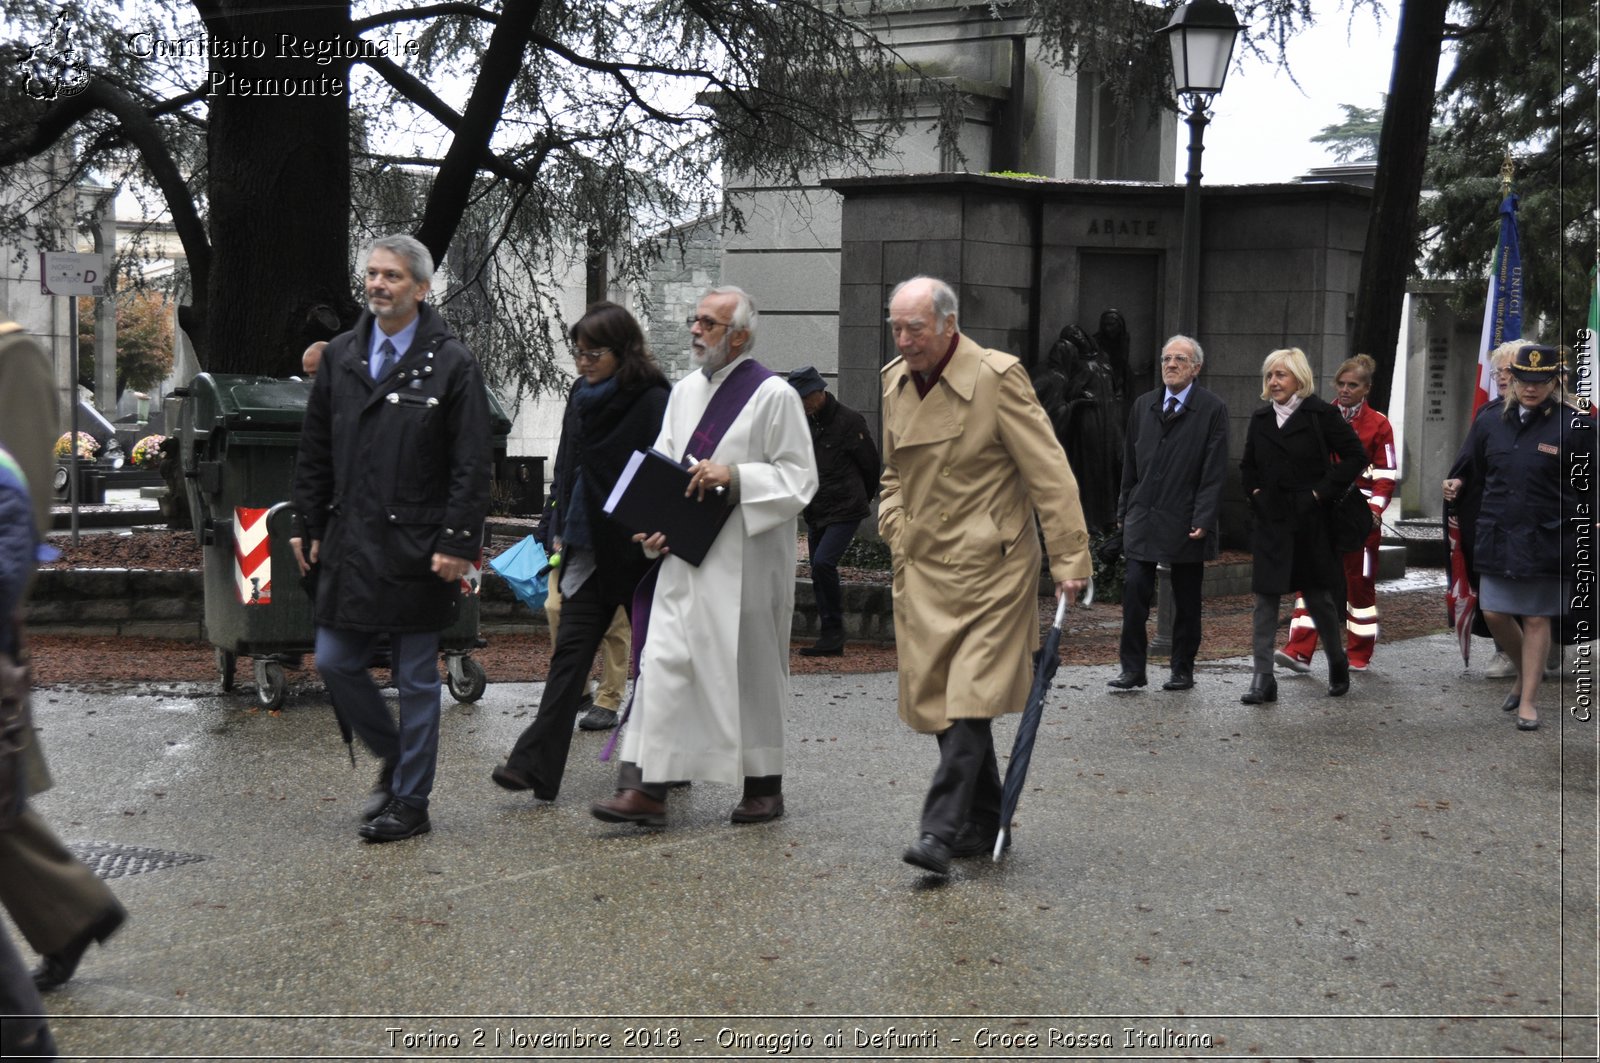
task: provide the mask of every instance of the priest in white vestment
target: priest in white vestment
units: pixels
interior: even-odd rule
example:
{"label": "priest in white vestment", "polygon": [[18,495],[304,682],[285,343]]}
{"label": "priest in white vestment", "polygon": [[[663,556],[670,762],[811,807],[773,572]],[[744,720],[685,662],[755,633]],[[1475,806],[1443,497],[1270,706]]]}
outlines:
{"label": "priest in white vestment", "polygon": [[673,387],[655,449],[672,457],[692,459],[691,491],[733,508],[702,564],[697,567],[671,554],[672,544],[660,534],[639,537],[648,553],[662,554],[628,722],[622,736],[617,794],[590,807],[594,816],[607,821],[663,826],[668,781],[695,780],[744,784],[743,798],[730,817],[734,823],[764,822],[783,815],[783,715],[789,700],[789,645],[794,605],[797,519],[820,483],[810,434],[800,399],[782,375],[764,375],[710,454],[695,453],[690,440],[716,393],[751,356],[758,316],[748,294],[726,286],[706,293],[690,323],[695,370]]}

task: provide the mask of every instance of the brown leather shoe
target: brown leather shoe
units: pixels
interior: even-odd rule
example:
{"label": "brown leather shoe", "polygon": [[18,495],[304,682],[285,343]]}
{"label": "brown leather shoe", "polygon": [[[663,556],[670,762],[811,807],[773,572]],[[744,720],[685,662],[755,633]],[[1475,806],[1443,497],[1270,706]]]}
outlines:
{"label": "brown leather shoe", "polygon": [[745,796],[732,812],[730,818],[733,824],[747,824],[767,822],[780,817],[784,814],[784,801],[781,793],[763,796]]}
{"label": "brown leather shoe", "polygon": [[507,763],[495,766],[491,772],[491,778],[494,783],[504,789],[511,791],[526,791],[534,788],[533,781]]}
{"label": "brown leather shoe", "polygon": [[610,798],[593,802],[590,807],[591,814],[596,818],[607,822],[632,823],[648,826],[666,826],[666,807],[664,802],[654,800],[641,791],[633,789],[620,789]]}

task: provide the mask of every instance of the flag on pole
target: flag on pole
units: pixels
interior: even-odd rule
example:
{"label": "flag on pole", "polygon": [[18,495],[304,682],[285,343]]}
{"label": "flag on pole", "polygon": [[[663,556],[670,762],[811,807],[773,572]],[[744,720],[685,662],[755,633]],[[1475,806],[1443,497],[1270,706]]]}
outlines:
{"label": "flag on pole", "polygon": [[1499,236],[1491,266],[1479,354],[1477,380],[1472,408],[1474,412],[1485,403],[1499,396],[1498,390],[1490,365],[1490,354],[1500,343],[1521,337],[1523,299],[1522,272],[1516,215],[1518,197],[1508,191],[1499,208],[1500,221]]}
{"label": "flag on pole", "polygon": [[1571,367],[1575,392],[1589,403],[1591,411],[1600,396],[1596,394],[1596,380],[1594,373],[1597,368],[1596,345],[1600,340],[1600,262],[1592,269],[1589,285],[1590,299],[1586,320],[1586,334],[1580,347],[1576,352],[1576,364]]}
{"label": "flag on pole", "polygon": [[[1520,250],[1516,218],[1518,197],[1510,191],[1510,159],[1502,173],[1504,195],[1499,208],[1500,223],[1498,241],[1492,258],[1480,346],[1476,384],[1472,408],[1473,412],[1500,395],[1490,364],[1491,353],[1503,342],[1521,337],[1523,295]],[[1477,506],[1460,500],[1446,505],[1444,527],[1448,558],[1447,615],[1456,633],[1464,662],[1470,663],[1471,639],[1478,611],[1478,600],[1463,533],[1463,522],[1476,518]]]}

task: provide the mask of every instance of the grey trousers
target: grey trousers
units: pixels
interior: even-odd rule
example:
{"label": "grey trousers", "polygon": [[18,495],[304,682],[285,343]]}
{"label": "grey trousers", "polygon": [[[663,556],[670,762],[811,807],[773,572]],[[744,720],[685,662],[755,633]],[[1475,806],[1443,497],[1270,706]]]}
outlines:
{"label": "grey trousers", "polygon": [[[1313,621],[1330,665],[1345,666],[1348,662],[1344,642],[1342,604],[1336,603],[1331,590],[1302,590],[1301,596]],[[1281,596],[1256,593],[1254,597],[1252,640],[1253,672],[1259,675],[1271,675],[1274,670],[1274,657]]]}

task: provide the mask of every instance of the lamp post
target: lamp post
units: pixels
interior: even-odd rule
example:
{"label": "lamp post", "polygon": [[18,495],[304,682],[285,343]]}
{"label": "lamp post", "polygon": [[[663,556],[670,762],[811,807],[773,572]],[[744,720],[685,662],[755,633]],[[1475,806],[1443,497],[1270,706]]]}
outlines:
{"label": "lamp post", "polygon": [[1233,9],[1221,0],[1191,0],[1175,12],[1167,25],[1158,32],[1167,36],[1171,51],[1175,92],[1188,110],[1187,122],[1190,132],[1184,204],[1179,315],[1179,332],[1192,335],[1197,331],[1200,251],[1200,185],[1204,127],[1209,123],[1208,107],[1224,84],[1236,39],[1242,28]]}

